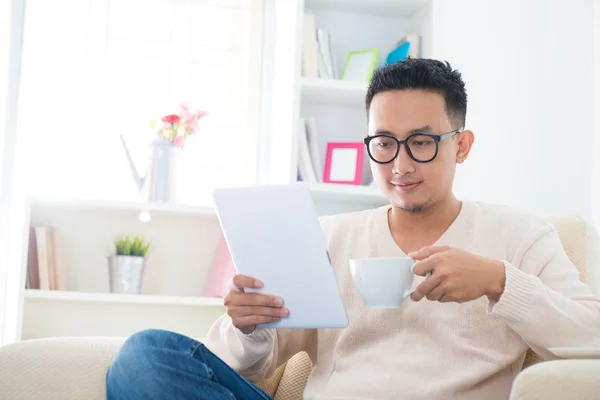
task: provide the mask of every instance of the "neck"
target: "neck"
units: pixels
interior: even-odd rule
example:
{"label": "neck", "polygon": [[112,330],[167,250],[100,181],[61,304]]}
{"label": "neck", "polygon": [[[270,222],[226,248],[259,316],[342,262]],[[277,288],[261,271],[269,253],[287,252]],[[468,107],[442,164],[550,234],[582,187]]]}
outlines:
{"label": "neck", "polygon": [[421,237],[440,234],[446,230],[457,217],[461,209],[461,202],[454,197],[454,195],[450,195],[447,199],[425,208],[418,212],[411,212],[405,211],[398,207],[393,205],[388,215],[389,226],[391,232],[402,235],[409,232],[413,236]]}

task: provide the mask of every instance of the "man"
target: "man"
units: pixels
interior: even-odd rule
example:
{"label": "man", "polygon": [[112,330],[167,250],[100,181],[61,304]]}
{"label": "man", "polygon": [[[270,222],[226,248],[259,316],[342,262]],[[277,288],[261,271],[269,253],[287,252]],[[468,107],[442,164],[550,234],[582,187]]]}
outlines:
{"label": "man", "polygon": [[[307,399],[508,399],[513,379],[520,370],[526,350],[532,348],[543,357],[551,358],[548,348],[556,346],[600,346],[600,300],[592,295],[565,254],[555,230],[548,223],[510,208],[457,200],[451,191],[456,166],[466,160],[474,142],[474,133],[465,129],[467,98],[461,75],[447,64],[435,60],[411,59],[376,70],[366,96],[368,131],[365,141],[376,183],[391,203],[378,209],[323,218],[322,225],[350,323],[344,330],[286,329],[257,329],[257,324],[276,321],[287,313],[284,299],[243,291],[262,286],[254,277],[235,276],[230,283],[230,292],[224,301],[228,312],[212,326],[205,345],[168,331],[142,331],[128,339],[107,373],[108,399],[266,399],[270,398],[248,381],[270,376],[276,368],[296,353],[306,350],[314,365],[303,396]],[[347,269],[350,258],[407,256],[417,259],[415,292],[396,309],[368,309],[357,292]]]}

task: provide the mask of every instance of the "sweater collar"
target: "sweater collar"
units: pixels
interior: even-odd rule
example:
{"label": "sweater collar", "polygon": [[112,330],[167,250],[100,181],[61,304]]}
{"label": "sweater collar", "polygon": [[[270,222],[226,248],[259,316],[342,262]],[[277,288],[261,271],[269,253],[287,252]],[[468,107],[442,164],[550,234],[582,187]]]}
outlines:
{"label": "sweater collar", "polygon": [[[474,202],[462,200],[461,203],[461,208],[458,215],[448,228],[432,246],[446,245],[447,246],[456,247],[456,240],[461,237],[471,223],[476,211],[476,205]],[[375,217],[374,225],[376,225],[375,231],[383,234],[383,241],[386,247],[398,256],[405,256],[404,252],[395,242],[389,227],[388,218],[388,212],[391,208],[391,204],[378,208]]]}

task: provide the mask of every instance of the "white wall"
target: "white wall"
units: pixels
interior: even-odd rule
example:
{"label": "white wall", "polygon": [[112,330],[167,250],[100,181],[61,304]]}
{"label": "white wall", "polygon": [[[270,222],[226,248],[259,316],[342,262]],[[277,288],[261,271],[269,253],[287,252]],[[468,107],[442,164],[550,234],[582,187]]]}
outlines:
{"label": "white wall", "polygon": [[593,32],[593,55],[594,59],[593,64],[594,69],[593,84],[593,133],[594,137],[593,144],[593,157],[594,161],[593,165],[591,185],[592,195],[591,200],[592,222],[600,229],[600,0],[594,0],[593,21],[594,21]]}
{"label": "white wall", "polygon": [[592,154],[592,89],[590,83],[592,76],[592,2],[588,0],[551,1],[545,0],[452,0],[435,0],[433,6],[433,57],[447,60],[463,73],[469,97],[467,127],[475,131],[476,138],[472,154],[466,163],[459,168],[455,188],[459,197],[512,205],[542,214],[574,213],[590,217]]}

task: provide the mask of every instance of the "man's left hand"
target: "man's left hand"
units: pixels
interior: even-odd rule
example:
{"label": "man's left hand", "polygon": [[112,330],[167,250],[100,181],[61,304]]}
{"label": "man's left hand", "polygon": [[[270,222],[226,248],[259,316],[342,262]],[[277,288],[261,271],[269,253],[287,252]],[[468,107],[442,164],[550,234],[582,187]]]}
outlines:
{"label": "man's left hand", "polygon": [[408,255],[418,261],[414,266],[414,274],[424,276],[431,274],[419,285],[411,296],[412,300],[419,301],[424,297],[431,301],[450,302],[462,303],[476,299],[485,295],[494,301],[498,301],[504,289],[505,277],[504,264],[500,261],[492,260],[463,251],[445,246],[430,246]]}

